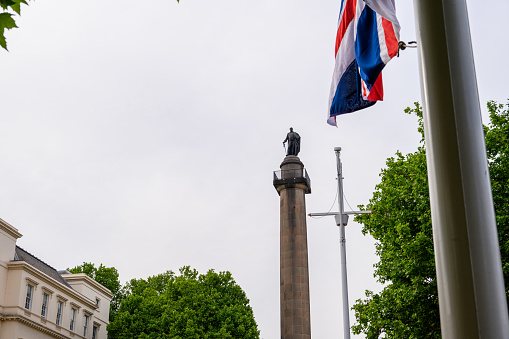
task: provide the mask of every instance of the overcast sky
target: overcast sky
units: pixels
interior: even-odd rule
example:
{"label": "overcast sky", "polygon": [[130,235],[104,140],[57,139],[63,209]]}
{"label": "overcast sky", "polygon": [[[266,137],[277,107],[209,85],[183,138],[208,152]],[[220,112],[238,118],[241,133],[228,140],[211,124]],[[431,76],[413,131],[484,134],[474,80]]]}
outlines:
{"label": "overcast sky", "polygon": [[[334,60],[335,31],[340,1],[262,0],[182,0],[180,4],[173,0],[124,1],[114,0],[37,0],[24,7],[17,29],[7,32],[9,52],[0,51],[0,118],[0,217],[17,228],[24,235],[17,244],[59,270],[87,262],[117,267],[122,283],[132,278],[143,278],[189,265],[203,272],[211,268],[230,271],[249,297],[263,339],[279,338],[279,197],[272,184],[272,171],[277,170],[285,155],[282,143],[290,125],[302,136],[300,156],[312,180],[312,194],[306,196],[308,212],[325,212],[332,206],[336,192],[334,147],[341,146],[345,181],[345,195],[352,208],[369,202],[387,158],[399,150],[404,153],[415,152],[420,138],[415,117],[403,113],[404,108],[421,99],[417,54],[415,49],[403,51],[384,71],[385,101],[363,111],[338,118],[338,129],[326,124],[327,103]],[[313,338],[336,338],[342,336],[338,230],[332,218],[308,219],[308,237],[312,332]],[[489,5],[469,0],[469,11],[480,98],[486,123],[486,100],[505,102],[509,96],[505,80],[509,77],[506,15],[509,7],[507,0],[492,0]],[[368,289],[379,291],[382,287],[373,279],[374,240],[361,234],[361,226],[351,221],[347,229],[347,255],[350,305]],[[416,39],[412,1],[397,2],[402,41]]]}

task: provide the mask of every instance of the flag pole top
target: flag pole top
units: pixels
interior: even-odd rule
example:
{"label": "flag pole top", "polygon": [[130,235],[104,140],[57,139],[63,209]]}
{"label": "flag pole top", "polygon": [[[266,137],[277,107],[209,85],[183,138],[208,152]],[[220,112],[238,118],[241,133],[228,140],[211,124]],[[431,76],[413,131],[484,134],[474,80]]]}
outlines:
{"label": "flag pole top", "polygon": [[340,152],[341,151],[341,147],[335,147],[334,150],[336,152]]}

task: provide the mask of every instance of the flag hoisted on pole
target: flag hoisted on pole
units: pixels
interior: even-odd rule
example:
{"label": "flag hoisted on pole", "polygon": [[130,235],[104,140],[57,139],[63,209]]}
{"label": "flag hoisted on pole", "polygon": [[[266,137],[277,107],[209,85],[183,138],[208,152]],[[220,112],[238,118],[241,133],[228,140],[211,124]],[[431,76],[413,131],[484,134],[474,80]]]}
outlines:
{"label": "flag hoisted on pole", "polygon": [[335,48],[335,66],[331,86],[329,101],[328,123],[336,127],[336,115],[353,112],[373,105],[378,101],[383,99],[383,88],[381,72],[385,66],[398,52],[399,31],[400,27],[396,17],[394,0],[342,0],[339,16]]}

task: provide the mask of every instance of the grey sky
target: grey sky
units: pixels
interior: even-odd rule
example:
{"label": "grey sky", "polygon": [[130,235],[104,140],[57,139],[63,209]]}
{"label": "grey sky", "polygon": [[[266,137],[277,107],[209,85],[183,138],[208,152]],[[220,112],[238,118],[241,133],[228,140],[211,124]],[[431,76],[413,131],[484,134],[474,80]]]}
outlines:
{"label": "grey sky", "polygon": [[[122,282],[190,265],[203,272],[210,268],[230,271],[249,296],[263,338],[279,338],[279,198],[272,184],[272,170],[278,170],[285,153],[281,144],[290,125],[303,137],[300,156],[311,176],[313,193],[307,196],[307,212],[327,212],[334,200],[336,188],[334,146],[343,147],[345,194],[352,208],[368,202],[385,161],[399,149],[404,153],[415,151],[419,140],[415,117],[404,114],[403,109],[421,98],[416,50],[406,50],[384,70],[385,100],[369,109],[338,118],[338,129],[326,125],[326,108],[333,67],[335,30],[340,1],[242,0],[184,0],[179,4],[172,0],[146,1],[75,1],[37,0],[24,7],[17,29],[7,32],[9,52],[0,51],[1,96],[0,117],[0,217],[19,229],[24,236],[17,244],[58,269],[72,267],[86,260],[118,268]],[[338,232],[332,219],[308,219],[312,332],[314,339],[342,336]],[[468,0],[480,98],[486,122],[485,101],[494,99],[504,103],[509,96],[504,79],[509,77],[506,26],[507,0],[493,0],[489,6]],[[351,303],[364,296],[364,289],[380,290],[373,278],[374,248],[372,239],[362,236],[359,225],[351,222],[347,229],[347,255]],[[416,39],[412,1],[397,2],[402,41]]]}

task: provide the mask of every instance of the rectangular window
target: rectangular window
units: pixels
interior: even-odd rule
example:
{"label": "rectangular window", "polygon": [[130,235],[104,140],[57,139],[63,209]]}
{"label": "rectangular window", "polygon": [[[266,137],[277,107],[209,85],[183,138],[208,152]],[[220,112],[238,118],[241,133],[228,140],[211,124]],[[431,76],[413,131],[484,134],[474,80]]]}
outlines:
{"label": "rectangular window", "polygon": [[47,293],[43,293],[42,305],[41,316],[41,317],[46,318],[47,314],[47,308],[49,295]]}
{"label": "rectangular window", "polygon": [[97,326],[93,326],[92,337],[92,339],[97,339],[98,326],[97,328]]}
{"label": "rectangular window", "polygon": [[83,335],[86,339],[87,336],[88,324],[89,317],[88,315],[84,315],[83,331]]}
{"label": "rectangular window", "polygon": [[76,310],[77,309],[73,308],[71,310],[70,328],[71,331],[74,331],[75,325],[76,314]]}
{"label": "rectangular window", "polygon": [[63,303],[62,301],[58,301],[57,304],[57,310],[56,321],[56,325],[61,325],[62,313],[63,307]]}
{"label": "rectangular window", "polygon": [[33,286],[29,284],[27,286],[27,292],[25,304],[25,309],[30,310],[31,308],[32,299],[33,295]]}

